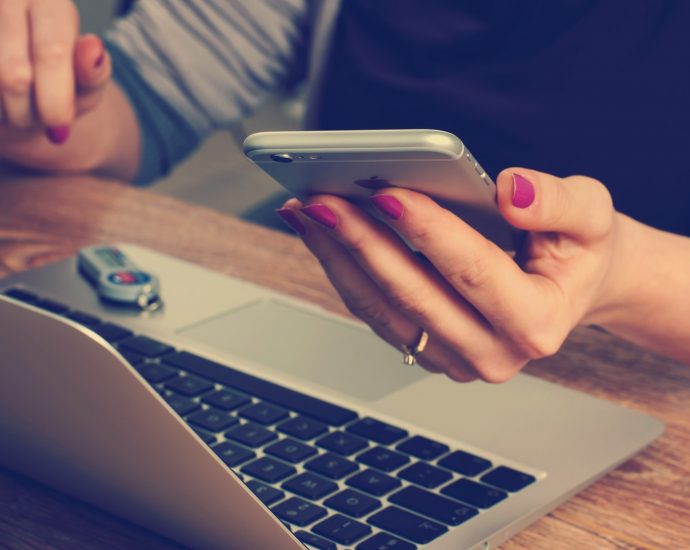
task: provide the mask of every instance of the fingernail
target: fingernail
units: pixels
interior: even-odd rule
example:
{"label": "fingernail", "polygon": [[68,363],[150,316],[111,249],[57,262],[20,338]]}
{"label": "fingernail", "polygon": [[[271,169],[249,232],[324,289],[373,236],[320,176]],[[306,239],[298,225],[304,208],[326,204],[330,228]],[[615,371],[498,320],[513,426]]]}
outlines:
{"label": "fingernail", "polygon": [[403,204],[395,197],[390,195],[376,195],[370,197],[370,200],[378,210],[390,218],[397,220],[401,218],[404,212]]}
{"label": "fingernail", "polygon": [[338,221],[335,213],[326,206],[321,204],[313,204],[301,209],[303,213],[313,220],[327,228],[332,229],[336,227]]}
{"label": "fingernail", "polygon": [[100,54],[96,59],[94,63],[94,67],[98,69],[99,68],[104,64],[106,57],[106,53],[105,46],[101,38],[100,43],[101,52]]}
{"label": "fingernail", "polygon": [[95,60],[94,66],[97,70],[98,69],[102,67],[104,63],[106,58],[106,54],[104,50],[99,57]]}
{"label": "fingernail", "polygon": [[58,145],[64,144],[68,140],[70,133],[70,126],[62,126],[60,127],[50,127],[46,129],[46,136],[53,144]]}
{"label": "fingernail", "polygon": [[306,228],[299,219],[296,213],[292,210],[288,208],[282,208],[275,211],[289,227],[296,233],[301,236],[306,235]]}
{"label": "fingernail", "polygon": [[522,208],[527,208],[532,204],[535,198],[535,191],[532,183],[522,175],[514,173],[513,176],[513,190],[512,203],[515,207]]}

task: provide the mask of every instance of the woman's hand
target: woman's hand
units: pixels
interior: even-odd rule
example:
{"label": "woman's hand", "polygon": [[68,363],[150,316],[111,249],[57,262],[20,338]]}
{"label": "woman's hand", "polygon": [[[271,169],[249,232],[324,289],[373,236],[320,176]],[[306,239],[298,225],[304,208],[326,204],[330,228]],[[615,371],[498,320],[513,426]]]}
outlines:
{"label": "woman's hand", "polygon": [[414,345],[422,328],[430,334],[428,347],[417,357],[420,364],[432,372],[443,372],[456,381],[468,381],[478,377],[489,382],[504,382],[520,370],[529,360],[555,354],[571,330],[579,324],[595,323],[617,305],[619,270],[622,261],[618,235],[622,217],[615,212],[609,193],[599,181],[578,176],[563,179],[521,168],[504,171],[497,180],[499,209],[511,225],[529,232],[523,249],[516,261],[461,220],[422,194],[399,188],[378,190],[370,199],[392,226],[424,255],[426,260],[413,253],[390,228],[343,199],[325,195],[312,197],[305,206],[292,198],[279,213],[302,237],[308,248],[315,254],[350,311],[370,325],[373,330],[396,348]]}
{"label": "woman's hand", "polygon": [[94,109],[99,103],[110,80],[111,70],[109,57],[100,38],[94,35],[79,36],[79,18],[77,9],[71,0],[0,0],[0,153],[15,150],[18,142],[33,141],[41,133],[55,146],[68,141],[71,128],[76,118]]}

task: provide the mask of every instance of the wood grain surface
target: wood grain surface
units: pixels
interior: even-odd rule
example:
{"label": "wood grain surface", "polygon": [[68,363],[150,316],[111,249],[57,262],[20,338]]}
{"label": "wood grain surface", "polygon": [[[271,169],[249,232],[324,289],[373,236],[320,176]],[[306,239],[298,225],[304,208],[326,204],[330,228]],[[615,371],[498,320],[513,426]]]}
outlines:
{"label": "wood grain surface", "polygon": [[[80,247],[100,242],[129,242],[141,245],[319,303],[341,314],[346,312],[316,264],[297,239],[237,220],[206,209],[115,182],[85,177],[42,178],[0,175],[0,277],[72,256]],[[690,549],[690,368],[644,351],[600,331],[582,328],[574,333],[557,356],[528,365],[529,373],[656,416],[666,422],[667,431],[655,444],[503,545],[504,550],[545,549]],[[0,547],[15,549],[178,548],[174,543],[6,470],[0,470]]]}

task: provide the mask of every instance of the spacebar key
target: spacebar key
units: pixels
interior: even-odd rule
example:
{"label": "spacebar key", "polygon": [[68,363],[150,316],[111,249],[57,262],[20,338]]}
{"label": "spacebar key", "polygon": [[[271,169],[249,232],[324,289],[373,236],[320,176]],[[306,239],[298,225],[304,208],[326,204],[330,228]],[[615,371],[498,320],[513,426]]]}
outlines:
{"label": "spacebar key", "polygon": [[441,524],[392,506],[384,509],[368,518],[367,522],[375,526],[413,541],[419,544],[426,544],[442,535],[448,531],[447,527]]}
{"label": "spacebar key", "polygon": [[193,354],[182,351],[165,356],[162,361],[179,368],[249,394],[253,395],[303,414],[320,420],[334,426],[340,426],[356,418],[357,414],[353,411],[344,408],[278,385]]}

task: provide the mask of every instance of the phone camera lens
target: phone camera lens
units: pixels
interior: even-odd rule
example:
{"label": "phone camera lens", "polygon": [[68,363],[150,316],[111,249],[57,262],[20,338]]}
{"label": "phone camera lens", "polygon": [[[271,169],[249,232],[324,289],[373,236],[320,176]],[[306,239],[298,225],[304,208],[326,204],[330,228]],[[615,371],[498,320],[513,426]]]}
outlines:
{"label": "phone camera lens", "polygon": [[270,158],[274,161],[276,162],[285,163],[291,163],[293,160],[291,155],[284,153],[282,154],[272,154]]}

